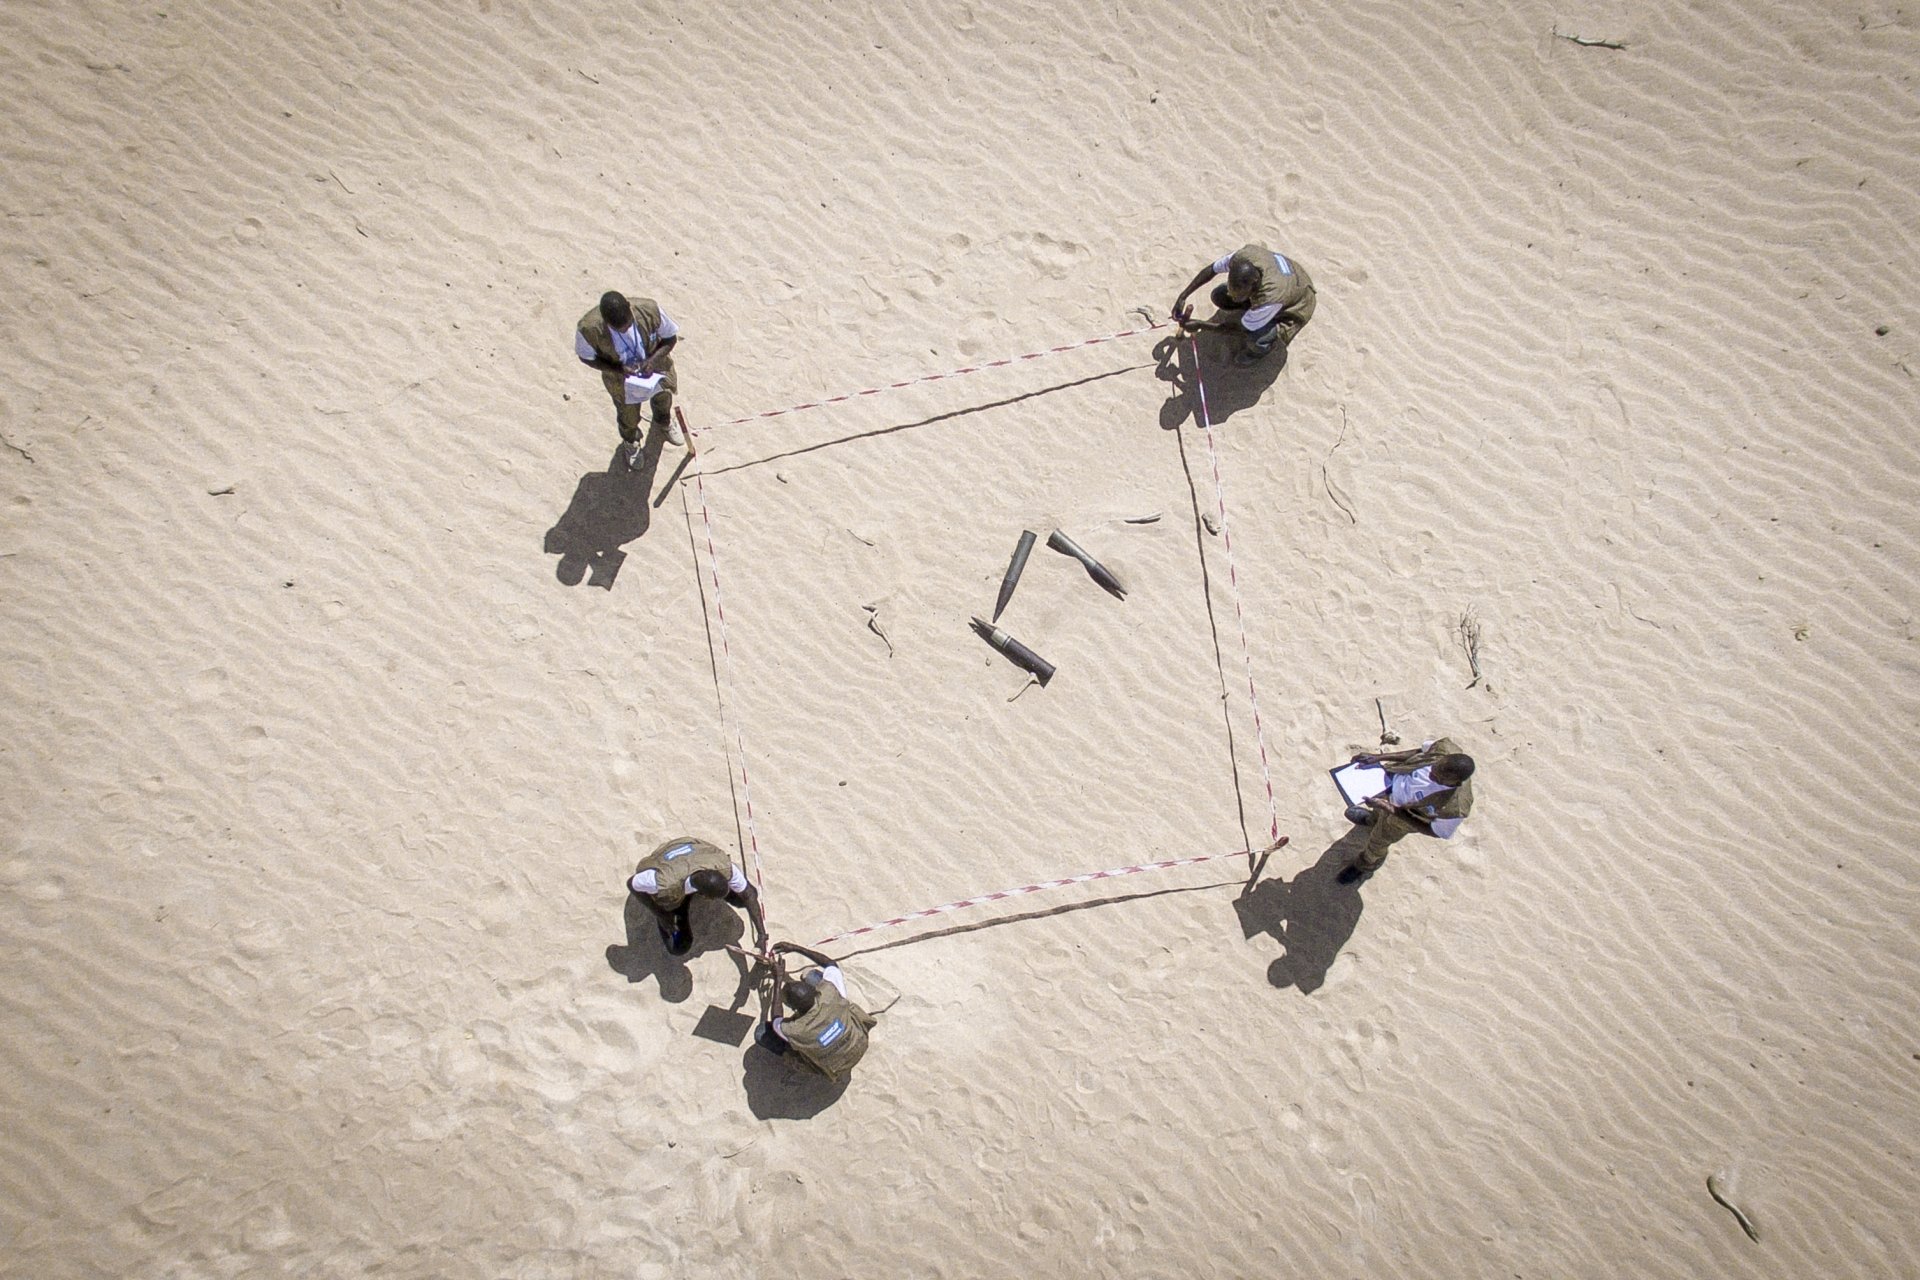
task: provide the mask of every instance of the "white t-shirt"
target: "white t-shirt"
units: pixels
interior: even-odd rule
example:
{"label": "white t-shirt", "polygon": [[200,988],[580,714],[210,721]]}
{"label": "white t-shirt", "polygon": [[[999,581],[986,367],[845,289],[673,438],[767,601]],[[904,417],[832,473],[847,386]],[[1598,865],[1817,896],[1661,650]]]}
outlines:
{"label": "white t-shirt", "polygon": [[[816,986],[820,985],[823,981],[833,986],[843,998],[847,997],[843,975],[838,965],[831,965],[821,969],[813,969],[803,976],[804,981]],[[784,1018],[774,1018],[770,1024],[773,1031],[786,1040],[783,1029]]]}
{"label": "white t-shirt", "polygon": [[[1410,772],[1391,774],[1387,797],[1396,806],[1416,805],[1434,795],[1450,789],[1433,781],[1431,764]],[[1430,821],[1428,828],[1434,836],[1444,839],[1450,838],[1465,819],[1459,818],[1435,818]],[[1422,749],[1430,749],[1433,743],[1427,742]]]}
{"label": "white t-shirt", "polygon": [[[634,874],[628,882],[633,891],[650,895],[656,894],[659,890],[658,872],[652,869]],[[729,863],[729,891],[735,893],[743,893],[748,887],[748,881],[741,869],[736,865]],[[683,884],[683,889],[690,893],[692,891]]]}
{"label": "white t-shirt", "polygon": [[[1278,303],[1250,309],[1243,314],[1241,322],[1244,329],[1254,331],[1263,328],[1274,320],[1282,309]],[[1228,274],[1232,257],[1231,253],[1217,259],[1213,265],[1214,273],[1218,275]],[[1274,253],[1274,257],[1282,274],[1289,276],[1294,274],[1292,264],[1282,255]]]}
{"label": "white t-shirt", "polygon": [[[609,336],[622,364],[630,367],[641,363],[655,346],[678,335],[678,328],[662,310],[660,326],[644,340],[636,325],[630,325],[624,330],[609,329]],[[590,364],[600,357],[583,333],[576,329],[576,354],[582,362]]]}

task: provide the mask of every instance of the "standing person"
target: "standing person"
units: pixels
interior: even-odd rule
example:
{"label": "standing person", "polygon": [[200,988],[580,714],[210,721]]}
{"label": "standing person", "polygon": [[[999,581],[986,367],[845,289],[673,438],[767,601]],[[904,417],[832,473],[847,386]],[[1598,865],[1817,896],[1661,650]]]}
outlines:
{"label": "standing person", "polygon": [[768,936],[758,892],[725,851],[707,841],[678,837],[659,846],[643,859],[627,883],[630,891],[655,913],[667,952],[675,957],[687,954],[694,944],[689,921],[689,904],[693,897],[719,898],[746,911],[754,932],[756,948],[764,950]]}
{"label": "standing person", "polygon": [[619,433],[627,445],[627,466],[637,465],[642,444],[639,422],[641,404],[650,403],[652,427],[664,430],[670,444],[683,445],[685,437],[670,415],[678,379],[670,356],[678,340],[678,328],[652,298],[630,299],[610,290],[581,318],[576,329],[575,351],[581,362],[601,372],[606,389],[616,405]]}
{"label": "standing person", "polygon": [[1451,838],[1473,806],[1470,780],[1476,765],[1450,738],[1441,737],[1415,750],[1386,754],[1361,754],[1353,757],[1354,763],[1382,765],[1389,778],[1387,791],[1347,810],[1350,821],[1371,827],[1367,845],[1353,863],[1337,877],[1340,884],[1354,884],[1366,878],[1383,866],[1392,844],[1408,833],[1418,832],[1443,839]]}
{"label": "standing person", "polygon": [[[1203,267],[1175,300],[1172,312],[1185,328],[1242,334],[1242,349],[1235,357],[1236,365],[1249,366],[1279,347],[1283,352],[1314,315],[1316,291],[1304,267],[1288,258],[1257,244],[1247,244]],[[1222,274],[1228,278],[1209,295],[1216,308],[1235,316],[1231,323],[1193,320],[1186,300],[1205,283]]]}
{"label": "standing person", "polygon": [[[848,998],[840,968],[829,956],[798,944],[783,942],[775,945],[775,976],[772,1001],[761,1043],[777,1055],[792,1051],[801,1061],[833,1080],[842,1080],[862,1058],[868,1045],[868,1032],[877,1020]],[[797,979],[787,978],[784,953],[799,953],[819,966]]]}

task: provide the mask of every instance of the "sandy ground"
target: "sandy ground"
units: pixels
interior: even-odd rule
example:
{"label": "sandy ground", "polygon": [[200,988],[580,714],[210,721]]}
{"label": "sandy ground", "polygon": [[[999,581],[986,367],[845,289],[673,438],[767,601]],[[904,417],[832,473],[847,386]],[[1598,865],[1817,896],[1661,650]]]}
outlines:
{"label": "sandy ground", "polygon": [[[929,5],[13,4],[0,8],[0,680],[0,1275],[25,1277],[1920,1276],[1920,945],[1919,752],[1920,35],[1911,5],[1630,2]],[[847,972],[883,1017],[851,1087],[825,1090],[734,1038],[756,1007],[710,913],[690,965],[670,965],[619,886],[644,848],[684,831],[742,847],[742,763],[775,933],[803,940],[979,891],[1292,836],[1249,893],[1235,859],[1068,890],[864,938]],[[1132,327],[1211,257],[1253,238],[1308,265],[1321,306],[1285,369],[1245,374],[1202,352],[1234,548],[1206,529],[1214,472],[1185,381],[1155,334],[743,427],[724,419]],[[698,427],[716,563],[677,448],[616,468],[611,407],[569,352],[573,321],[605,287],[657,296],[682,327],[683,404]],[[1380,737],[1375,701],[1404,740],[1450,732],[1480,759],[1477,812],[1453,842],[1410,841],[1359,891],[1332,880],[1354,848],[1323,770]],[[1020,529],[1061,526],[1127,576],[1124,604],[1042,547],[1005,622],[1061,669],[1039,690],[972,636]],[[1714,1172],[1761,1230],[1755,1244],[1705,1190]],[[1467,614],[1480,625],[1477,684],[1459,638]]]}

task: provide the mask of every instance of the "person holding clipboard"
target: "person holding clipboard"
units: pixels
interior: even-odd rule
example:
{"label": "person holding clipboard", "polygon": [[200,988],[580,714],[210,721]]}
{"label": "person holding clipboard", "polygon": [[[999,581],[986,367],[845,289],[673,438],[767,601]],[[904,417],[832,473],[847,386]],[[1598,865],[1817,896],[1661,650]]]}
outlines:
{"label": "person holding clipboard", "polygon": [[1354,862],[1337,876],[1340,884],[1357,884],[1384,865],[1392,845],[1407,834],[1418,832],[1443,839],[1450,838],[1471,811],[1473,762],[1450,738],[1440,737],[1415,750],[1384,754],[1356,754],[1349,765],[1333,771],[1334,780],[1349,803],[1347,815],[1356,824],[1371,827],[1367,844]]}

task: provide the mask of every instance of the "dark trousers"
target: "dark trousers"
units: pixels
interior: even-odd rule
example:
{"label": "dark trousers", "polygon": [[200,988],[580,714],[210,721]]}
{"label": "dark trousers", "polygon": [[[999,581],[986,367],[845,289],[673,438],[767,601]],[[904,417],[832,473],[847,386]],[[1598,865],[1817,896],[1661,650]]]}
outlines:
{"label": "dark trousers", "polygon": [[[1242,329],[1244,351],[1250,355],[1265,356],[1276,346],[1286,348],[1311,319],[1316,303],[1316,294],[1309,288],[1300,301],[1282,308],[1272,321],[1257,330]],[[1230,314],[1244,313],[1248,308],[1246,303],[1233,301],[1225,285],[1215,286],[1209,298],[1218,310]]]}

